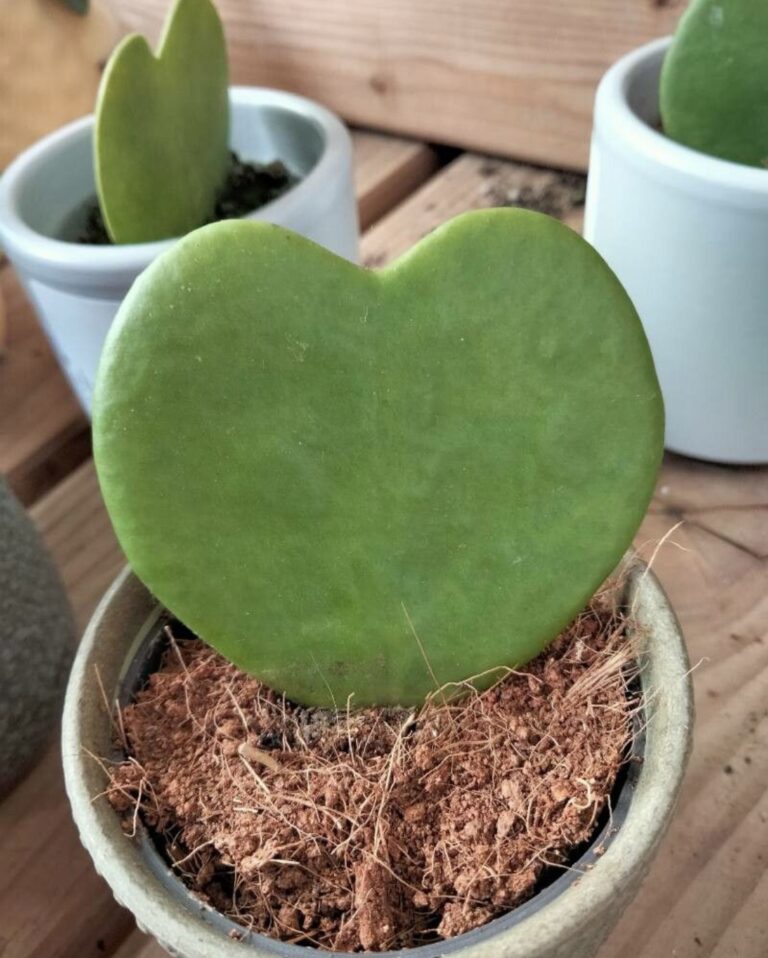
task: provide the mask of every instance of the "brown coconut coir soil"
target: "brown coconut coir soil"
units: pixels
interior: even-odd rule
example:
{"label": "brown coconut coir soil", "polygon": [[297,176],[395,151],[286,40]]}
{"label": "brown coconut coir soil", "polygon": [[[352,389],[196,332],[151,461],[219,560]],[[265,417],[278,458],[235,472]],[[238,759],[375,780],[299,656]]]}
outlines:
{"label": "brown coconut coir soil", "polygon": [[120,724],[128,760],[111,767],[107,796],[132,833],[139,817],[160,839],[186,884],[224,913],[253,930],[286,940],[340,951],[396,949],[457,935],[502,914],[531,896],[545,867],[567,861],[570,851],[591,837],[626,753],[638,700],[627,690],[628,670],[634,659],[621,617],[598,600],[544,653],[519,672],[508,672],[490,690],[447,702],[438,692],[421,710],[367,709],[347,714],[297,707],[239,670],[198,640],[171,638],[161,666],[122,714]]}

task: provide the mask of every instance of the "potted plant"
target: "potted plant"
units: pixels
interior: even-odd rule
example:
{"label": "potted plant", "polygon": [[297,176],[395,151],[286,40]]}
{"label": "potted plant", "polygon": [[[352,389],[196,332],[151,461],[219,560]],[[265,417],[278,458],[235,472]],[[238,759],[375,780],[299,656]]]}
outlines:
{"label": "potted plant", "polygon": [[[127,36],[116,48],[104,72],[94,115],[63,127],[26,150],[7,168],[0,183],[0,239],[37,311],[81,403],[90,412],[93,383],[103,342],[118,306],[136,276],[178,236],[218,216],[248,215],[285,225],[351,259],[357,258],[357,225],[350,137],[340,120],[318,104],[297,96],[264,88],[227,87],[227,62],[223,29],[210,0],[177,0],[170,14],[156,58],[139,35]],[[107,233],[84,222],[93,213],[105,216]],[[287,189],[272,199],[274,183]],[[283,165],[276,180],[274,160]],[[230,149],[243,160],[230,159]]]}
{"label": "potted plant", "polygon": [[[362,270],[288,230],[258,222],[217,223],[188,234],[144,272],[125,300],[105,346],[95,395],[94,451],[105,502],[131,566],[104,597],[79,650],[64,706],[63,747],[66,785],[83,842],[117,897],[166,948],[183,956],[299,954],[297,941],[345,951],[412,948],[417,955],[592,956],[643,877],[673,808],[691,738],[691,693],[683,641],[672,611],[650,571],[632,559],[619,601],[628,611],[580,614],[628,548],[650,498],[662,449],[663,406],[648,346],[630,299],[598,255],[573,231],[543,214],[505,209],[467,213],[434,232],[399,261],[377,272]],[[556,877],[541,860],[574,866]],[[616,777],[625,747],[635,759]],[[114,728],[126,736],[115,752]]]}
{"label": "potted plant", "polygon": [[768,241],[768,136],[763,105],[768,95],[768,11],[764,5],[743,0],[695,0],[683,16],[675,38],[657,40],[625,56],[607,72],[597,91],[584,234],[605,257],[633,297],[649,338],[664,394],[667,413],[667,446],[674,451],[705,459],[735,463],[768,461],[768,390],[765,383],[765,357],[768,353],[768,326],[765,321],[768,282],[763,253]]}

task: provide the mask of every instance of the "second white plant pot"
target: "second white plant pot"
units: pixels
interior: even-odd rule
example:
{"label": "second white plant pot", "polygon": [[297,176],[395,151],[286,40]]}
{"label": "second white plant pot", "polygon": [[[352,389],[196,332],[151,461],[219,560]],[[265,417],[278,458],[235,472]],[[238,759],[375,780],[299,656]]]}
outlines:
{"label": "second white plant pot", "polygon": [[710,157],[674,142],[659,131],[659,75],[670,39],[666,38],[649,44],[620,59],[604,76],[597,93],[585,219],[585,235],[613,268],[635,303],[648,335],[665,400],[668,449],[698,458],[733,463],[768,462],[768,172]]}
{"label": "second white plant pot", "polygon": [[[92,152],[93,117],[85,117],[44,138],[17,158],[0,179],[0,239],[37,311],[57,355],[84,409],[89,412],[97,367],[104,339],[117,309],[135,278],[175,240],[133,245],[97,246],[65,241],[67,225],[95,194]],[[230,146],[244,159],[263,163],[279,158],[301,181],[284,195],[255,211],[251,216],[287,227],[355,262],[358,257],[358,228],[353,176],[351,137],[341,121],[332,113],[307,98],[265,88],[233,87],[230,91],[231,127]]]}

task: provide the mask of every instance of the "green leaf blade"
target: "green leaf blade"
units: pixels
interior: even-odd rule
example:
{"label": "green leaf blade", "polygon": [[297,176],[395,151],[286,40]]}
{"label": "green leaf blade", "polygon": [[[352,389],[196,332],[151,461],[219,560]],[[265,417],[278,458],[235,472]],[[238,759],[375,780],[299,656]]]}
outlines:
{"label": "green leaf blade", "polygon": [[660,105],[664,132],[673,139],[702,153],[741,164],[760,167],[768,165],[768,5],[759,0],[695,0],[684,14],[663,65],[660,88]]}
{"label": "green leaf blade", "polygon": [[126,37],[111,56],[102,80],[97,103],[94,136],[94,160],[99,201],[110,236],[115,243],[141,243],[179,236],[203,224],[212,214],[216,196],[226,176],[229,159],[228,70],[226,48],[221,22],[210,0],[178,0],[169,18],[156,59],[141,36]]}

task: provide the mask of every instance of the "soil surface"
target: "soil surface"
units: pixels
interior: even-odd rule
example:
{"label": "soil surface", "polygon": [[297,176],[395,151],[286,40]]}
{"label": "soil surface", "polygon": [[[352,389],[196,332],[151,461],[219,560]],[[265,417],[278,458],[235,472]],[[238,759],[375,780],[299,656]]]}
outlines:
{"label": "soil surface", "polygon": [[542,213],[561,219],[584,204],[586,193],[586,176],[578,173],[522,167],[489,159],[480,169],[480,173],[490,181],[485,193],[492,207],[516,207]]}
{"label": "soil surface", "polygon": [[[230,166],[225,183],[217,200],[213,215],[207,222],[243,217],[283,194],[299,181],[280,160],[267,164],[259,164],[241,160],[236,153],[232,152]],[[87,212],[85,225],[75,240],[79,243],[95,245],[112,245],[104,223],[98,201],[94,200]]]}
{"label": "soil surface", "polygon": [[603,596],[573,623],[548,650],[519,672],[506,671],[494,687],[479,694],[468,685],[439,691],[419,710],[375,709],[335,713],[298,707],[240,671],[200,641],[173,637],[175,627],[168,626],[169,645],[160,668],[119,718],[127,760],[112,766],[107,796],[132,835],[140,819],[151,829],[185,883],[223,912],[250,928],[288,941],[342,951],[397,949],[453,936],[485,923],[531,897],[546,868],[567,862],[573,849],[591,837],[627,752],[632,716],[640,704],[627,687],[634,657],[621,619]]}

